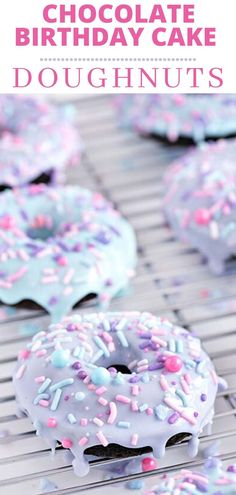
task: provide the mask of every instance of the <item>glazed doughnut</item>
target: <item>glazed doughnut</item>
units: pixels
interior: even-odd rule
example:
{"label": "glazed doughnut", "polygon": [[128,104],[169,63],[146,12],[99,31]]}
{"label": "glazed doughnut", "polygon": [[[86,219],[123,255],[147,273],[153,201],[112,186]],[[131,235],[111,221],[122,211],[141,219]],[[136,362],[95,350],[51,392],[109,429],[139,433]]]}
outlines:
{"label": "glazed doughnut", "polygon": [[166,446],[171,439],[173,444],[185,436],[189,436],[188,449],[190,456],[196,455],[199,441],[198,437],[203,428],[211,423],[214,411],[214,403],[219,383],[214,367],[207,354],[203,351],[199,340],[184,329],[173,325],[166,319],[156,317],[149,313],[130,312],[130,313],[104,313],[72,316],[65,319],[59,324],[50,325],[48,332],[39,332],[19,355],[19,360],[13,377],[18,407],[28,414],[34,423],[38,434],[43,437],[53,449],[57,441],[72,452],[74,458],[73,465],[76,475],[85,475],[90,467],[83,453],[101,456],[121,456],[146,452],[152,450],[155,457],[164,456]]}
{"label": "glazed doughnut", "polygon": [[70,107],[55,107],[38,98],[28,96],[12,95],[0,95],[0,183],[1,189],[25,185],[30,182],[37,181],[41,178],[47,176],[48,181],[56,182],[60,181],[62,176],[65,165],[78,161],[81,150],[81,142],[73,122],[74,118]]}
{"label": "glazed doughnut", "polygon": [[236,491],[236,465],[230,465],[227,469],[223,469],[221,461],[216,458],[209,458],[204,467],[204,470],[200,472],[192,471],[186,469],[181,471],[174,476],[163,475],[158,485],[147,492],[145,495],[172,495],[183,494],[201,495],[204,493],[208,495],[235,495]]}
{"label": "glazed doughnut", "polygon": [[184,95],[180,94],[158,94],[142,95],[120,95],[116,97],[115,101],[121,121],[126,126],[131,126],[141,133],[157,135],[170,141],[174,142],[181,138],[188,138],[195,142],[211,138],[213,139],[236,135],[236,95],[232,95],[188,94]]}
{"label": "glazed doughnut", "polygon": [[40,184],[4,191],[0,196],[0,300],[7,304],[15,304],[23,300],[35,301],[51,314],[54,322],[69,312],[74,305],[88,295],[97,295],[100,301],[106,305],[112,297],[127,286],[136,263],[136,243],[132,228],[99,193],[94,193],[76,186],[53,187]]}
{"label": "glazed doughnut", "polygon": [[216,273],[223,273],[225,266],[225,261],[236,254],[236,171],[235,167],[236,145],[236,139],[225,141],[223,140],[213,144],[206,144],[189,153],[172,165],[166,175],[164,186],[166,193],[164,204],[164,208],[167,219],[177,236],[199,250],[207,260],[212,271]]}

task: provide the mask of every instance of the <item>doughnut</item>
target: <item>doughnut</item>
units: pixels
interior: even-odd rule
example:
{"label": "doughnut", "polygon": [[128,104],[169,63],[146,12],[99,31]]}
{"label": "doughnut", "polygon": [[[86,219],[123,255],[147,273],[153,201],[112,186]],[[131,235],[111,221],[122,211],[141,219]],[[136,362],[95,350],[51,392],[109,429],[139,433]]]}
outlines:
{"label": "doughnut", "polygon": [[33,184],[22,188],[7,190],[0,195],[0,299],[3,303],[13,305],[22,301],[33,301],[50,313],[54,322],[67,314],[74,305],[90,294],[97,295],[101,304],[107,305],[112,297],[127,287],[129,279],[132,275],[136,262],[136,243],[132,228],[100,194],[76,186],[54,187],[42,184]]}
{"label": "doughnut", "polygon": [[164,210],[168,221],[177,236],[199,250],[207,260],[210,268],[215,273],[221,274],[225,268],[225,261],[236,254],[236,171],[235,167],[236,145],[236,139],[226,141],[222,140],[212,144],[205,144],[187,154],[177,162],[170,166],[165,178],[164,185],[166,192],[164,200]]}
{"label": "doughnut", "polygon": [[158,486],[151,488],[145,495],[202,495],[203,493],[209,495],[235,495],[236,491],[236,465],[230,465],[227,469],[223,469],[222,462],[216,458],[209,458],[206,462],[203,471],[199,472],[185,469],[177,473],[175,476],[163,475]]}
{"label": "doughnut", "polygon": [[38,98],[19,95],[0,95],[0,184],[1,190],[10,187],[18,187],[34,181],[45,180],[58,183],[63,177],[63,170],[66,164],[72,163],[76,160],[78,161],[81,150],[81,142],[74,124],[74,119],[70,107],[55,107]]}
{"label": "doughnut", "polygon": [[175,443],[184,437],[188,436],[188,452],[191,457],[197,454],[200,433],[206,425],[211,424],[214,412],[214,402],[220,381],[209,358],[202,348],[199,340],[184,329],[171,324],[167,319],[157,317],[149,313],[131,312],[110,312],[67,317],[58,324],[51,324],[47,332],[43,331],[35,335],[32,340],[20,353],[13,379],[19,409],[29,415],[39,436],[43,437],[53,449],[57,441],[70,450],[74,458],[72,462],[76,475],[85,475],[89,469],[86,454],[107,457],[121,457],[153,451],[153,455],[158,458],[164,455],[166,444]]}
{"label": "doughnut", "polygon": [[186,138],[196,142],[211,138],[213,139],[236,135],[236,95],[232,95],[188,94],[184,95],[180,94],[156,94],[142,95],[120,95],[116,97],[115,102],[121,121],[125,126],[130,126],[144,134],[152,134],[167,139],[171,142],[175,142],[180,138]]}

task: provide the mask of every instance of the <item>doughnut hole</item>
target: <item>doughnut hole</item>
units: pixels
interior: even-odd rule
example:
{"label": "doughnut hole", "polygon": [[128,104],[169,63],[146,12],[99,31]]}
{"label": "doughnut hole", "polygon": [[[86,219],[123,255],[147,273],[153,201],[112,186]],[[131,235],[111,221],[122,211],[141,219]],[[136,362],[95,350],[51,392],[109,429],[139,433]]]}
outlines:
{"label": "doughnut hole", "polygon": [[109,370],[110,368],[114,368],[116,371],[121,373],[125,375],[133,373],[131,371],[126,365],[122,364],[113,364],[106,368]]}

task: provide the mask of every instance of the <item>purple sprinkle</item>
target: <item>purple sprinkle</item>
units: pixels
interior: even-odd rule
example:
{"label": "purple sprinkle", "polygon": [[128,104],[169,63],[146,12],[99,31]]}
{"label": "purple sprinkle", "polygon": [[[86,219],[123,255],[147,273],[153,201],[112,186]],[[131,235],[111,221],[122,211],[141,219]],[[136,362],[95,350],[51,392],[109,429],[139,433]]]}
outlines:
{"label": "purple sprinkle", "polygon": [[199,415],[199,414],[196,410],[194,413],[194,417],[198,417]]}
{"label": "purple sprinkle", "polygon": [[151,332],[145,332],[144,334],[143,332],[140,336],[141,339],[151,339],[152,336]]}
{"label": "purple sprinkle", "polygon": [[83,370],[82,370],[77,373],[77,377],[82,380],[83,380],[87,377],[87,373]]}
{"label": "purple sprinkle", "polygon": [[79,370],[81,367],[81,363],[78,361],[77,361],[73,363],[72,368],[76,370]]}
{"label": "purple sprinkle", "polygon": [[106,280],[105,285],[105,286],[110,287],[114,284],[113,283],[112,278],[111,280],[110,278]]}
{"label": "purple sprinkle", "polygon": [[56,305],[59,301],[59,297],[55,296],[53,296],[49,299],[48,304],[51,305]]}
{"label": "purple sprinkle", "polygon": [[81,252],[83,248],[83,247],[82,243],[76,243],[73,248],[73,251],[76,252]]}
{"label": "purple sprinkle", "polygon": [[75,324],[71,323],[69,323],[66,328],[68,332],[72,332],[76,330],[77,328]]}
{"label": "purple sprinkle", "polygon": [[161,363],[152,363],[154,364],[150,364],[148,367],[148,370],[150,371],[159,370],[157,369],[161,369],[165,366]]}
{"label": "purple sprinkle", "polygon": [[236,473],[236,465],[230,465],[227,469],[227,471],[232,473]]}
{"label": "purple sprinkle", "polygon": [[202,395],[201,393],[201,397],[200,397],[202,402],[205,402],[207,399],[207,395],[203,393]]}
{"label": "purple sprinkle", "polygon": [[111,241],[111,237],[108,232],[106,232],[100,231],[94,238],[96,241],[102,244],[109,244]]}
{"label": "purple sprinkle", "polygon": [[69,394],[68,396],[67,394],[64,398],[65,401],[68,401],[70,398]]}
{"label": "purple sprinkle", "polygon": [[176,423],[176,422],[179,418],[180,417],[179,413],[176,412],[174,413],[168,418],[168,422],[169,424],[173,424]]}
{"label": "purple sprinkle", "polygon": [[140,344],[139,347],[141,350],[147,348],[151,346],[150,343],[149,339],[148,341],[145,341]]}
{"label": "purple sprinkle", "polygon": [[139,382],[139,376],[135,374],[134,375],[133,374],[129,380],[129,383],[135,383]]}

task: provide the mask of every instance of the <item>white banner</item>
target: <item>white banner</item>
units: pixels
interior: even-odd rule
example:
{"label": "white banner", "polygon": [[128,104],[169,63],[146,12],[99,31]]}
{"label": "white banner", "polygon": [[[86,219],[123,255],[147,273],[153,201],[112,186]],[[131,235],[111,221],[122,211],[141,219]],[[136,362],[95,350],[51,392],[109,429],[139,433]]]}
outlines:
{"label": "white banner", "polygon": [[101,0],[85,3],[81,0],[22,0],[7,0],[2,7],[0,37],[1,48],[0,52],[1,66],[0,93],[73,93],[154,93],[158,92],[173,93],[236,93],[236,73],[234,60],[236,5],[235,0],[197,0],[183,1],[163,0],[158,3],[142,0],[107,1]]}

